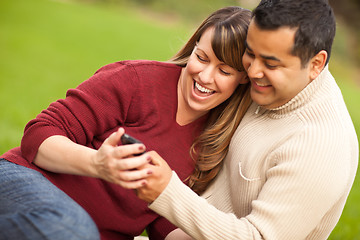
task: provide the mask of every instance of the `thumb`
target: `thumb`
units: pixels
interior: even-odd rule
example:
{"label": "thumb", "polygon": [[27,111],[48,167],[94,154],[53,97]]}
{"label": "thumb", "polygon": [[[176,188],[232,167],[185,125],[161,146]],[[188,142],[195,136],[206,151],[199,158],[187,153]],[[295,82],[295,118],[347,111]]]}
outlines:
{"label": "thumb", "polygon": [[110,145],[115,147],[116,146],[117,146],[119,142],[121,137],[124,133],[125,132],[123,128],[119,128],[116,132],[112,133],[104,142],[104,144]]}
{"label": "thumb", "polygon": [[162,164],[164,161],[160,155],[156,152],[155,151],[151,151],[147,153],[150,154],[151,158],[151,163],[156,166],[158,166],[162,165]]}

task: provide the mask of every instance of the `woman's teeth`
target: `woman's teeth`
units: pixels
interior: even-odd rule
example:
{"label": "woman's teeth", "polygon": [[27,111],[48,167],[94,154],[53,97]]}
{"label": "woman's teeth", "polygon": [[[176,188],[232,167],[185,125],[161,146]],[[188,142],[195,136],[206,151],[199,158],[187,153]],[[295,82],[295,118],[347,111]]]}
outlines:
{"label": "woman's teeth", "polygon": [[195,86],[200,92],[205,93],[212,93],[213,91],[202,86],[196,82],[195,81]]}

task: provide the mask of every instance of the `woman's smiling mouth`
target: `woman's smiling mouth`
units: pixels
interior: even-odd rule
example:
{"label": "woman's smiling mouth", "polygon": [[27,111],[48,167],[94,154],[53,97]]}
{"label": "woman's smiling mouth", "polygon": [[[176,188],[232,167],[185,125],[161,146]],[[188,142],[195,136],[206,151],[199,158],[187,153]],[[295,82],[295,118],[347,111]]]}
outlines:
{"label": "woman's smiling mouth", "polygon": [[200,85],[198,82],[194,81],[194,89],[197,94],[201,96],[208,96],[216,92],[212,90]]}

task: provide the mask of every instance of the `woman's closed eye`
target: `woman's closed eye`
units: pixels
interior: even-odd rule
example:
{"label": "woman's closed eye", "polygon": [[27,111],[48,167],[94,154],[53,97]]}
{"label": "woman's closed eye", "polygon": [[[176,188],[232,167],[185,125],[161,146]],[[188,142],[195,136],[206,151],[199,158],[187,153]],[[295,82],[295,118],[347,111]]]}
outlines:
{"label": "woman's closed eye", "polygon": [[228,76],[232,74],[226,71],[221,68],[219,68],[220,72],[225,75]]}
{"label": "woman's closed eye", "polygon": [[207,60],[205,58],[198,54],[196,54],[196,55],[199,61],[200,60],[202,62],[207,62]]}

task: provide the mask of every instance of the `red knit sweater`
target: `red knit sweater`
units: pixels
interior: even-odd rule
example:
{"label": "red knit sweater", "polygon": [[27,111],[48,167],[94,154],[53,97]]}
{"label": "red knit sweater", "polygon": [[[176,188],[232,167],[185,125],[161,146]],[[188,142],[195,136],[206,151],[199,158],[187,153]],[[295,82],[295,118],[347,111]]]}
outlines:
{"label": "red knit sweater", "polygon": [[66,97],[53,103],[27,124],[20,148],[12,149],[1,156],[9,161],[41,171],[49,180],[64,191],[85,208],[95,221],[100,231],[102,239],[130,239],[139,234],[148,226],[148,232],[152,239],[162,239],[175,227],[149,209],[146,203],[138,199],[133,191],[124,189],[119,186],[94,178],[52,173],[37,168],[32,162],[41,143],[47,138],[53,135],[63,135],[78,143],[95,149],[99,148],[104,140],[121,126],[125,128],[126,132],[142,141],[146,146],[148,150],[156,150],[177,173],[183,181],[193,170],[194,165],[189,155],[189,149],[194,139],[202,130],[206,117],[201,118],[192,123],[185,126],[178,125],[176,121],[177,99],[177,83],[181,71],[180,67],[172,64],[150,61],[124,61],[107,65],[98,70],[91,78],[81,84],[76,88],[68,91]]}

